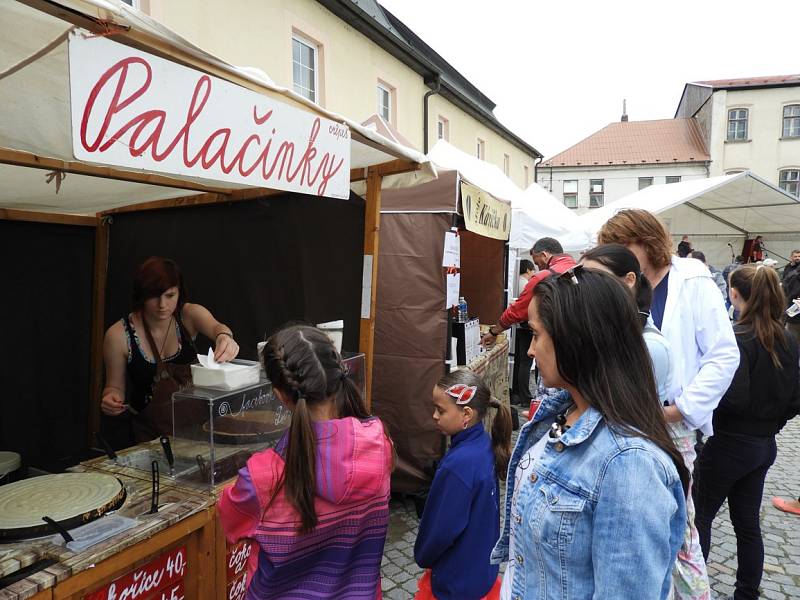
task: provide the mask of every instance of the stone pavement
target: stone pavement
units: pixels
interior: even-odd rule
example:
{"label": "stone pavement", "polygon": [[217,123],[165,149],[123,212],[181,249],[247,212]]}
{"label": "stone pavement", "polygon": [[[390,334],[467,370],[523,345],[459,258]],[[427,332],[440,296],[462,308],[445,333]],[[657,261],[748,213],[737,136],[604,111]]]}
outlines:
{"label": "stone pavement", "polygon": [[[800,517],[783,513],[773,507],[770,500],[773,495],[797,498],[800,494],[800,416],[789,423],[778,438],[778,457],[767,477],[761,512],[762,530],[765,547],[765,570],[762,585],[761,597],[770,600],[800,600]],[[418,522],[412,501],[395,498],[391,504],[390,525],[382,565],[382,585],[385,598],[392,600],[408,600],[414,597],[421,571],[413,560],[413,548],[418,528]],[[736,565],[736,541],[725,504],[715,520],[708,569],[715,598],[725,598],[733,593]]]}

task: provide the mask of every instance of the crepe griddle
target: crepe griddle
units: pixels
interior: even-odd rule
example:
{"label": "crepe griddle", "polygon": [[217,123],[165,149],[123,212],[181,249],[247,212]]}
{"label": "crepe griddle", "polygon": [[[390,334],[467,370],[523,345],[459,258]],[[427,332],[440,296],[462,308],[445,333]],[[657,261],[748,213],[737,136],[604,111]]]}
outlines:
{"label": "crepe griddle", "polygon": [[0,486],[0,542],[4,542],[48,535],[58,532],[58,528],[41,520],[45,516],[50,518],[63,529],[70,529],[97,519],[107,512],[120,507],[125,501],[126,493],[122,482],[112,475],[100,473],[66,473],[39,476]]}

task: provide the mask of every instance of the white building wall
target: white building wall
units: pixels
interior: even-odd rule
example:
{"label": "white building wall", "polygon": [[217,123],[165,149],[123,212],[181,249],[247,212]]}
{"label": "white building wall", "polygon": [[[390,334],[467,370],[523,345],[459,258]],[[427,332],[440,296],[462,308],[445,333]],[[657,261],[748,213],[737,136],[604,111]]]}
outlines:
{"label": "white building wall", "polygon": [[604,179],[604,204],[607,204],[639,190],[639,177],[653,177],[653,185],[666,184],[666,176],[680,176],[682,181],[708,177],[705,163],[700,164],[679,164],[602,167],[587,168],[583,167],[542,167],[537,170],[538,183],[563,200],[564,194],[563,181],[568,180],[578,180],[578,202],[577,215],[589,212],[590,179]]}
{"label": "white building wall", "polygon": [[[749,170],[778,186],[779,171],[788,168],[800,168],[800,138],[782,139],[782,127],[783,107],[788,104],[800,104],[800,86],[793,87],[740,90],[720,90],[714,93],[710,154],[712,158],[711,176],[722,175],[734,170]],[[727,113],[732,108],[748,108],[748,140],[743,142],[727,142]]]}

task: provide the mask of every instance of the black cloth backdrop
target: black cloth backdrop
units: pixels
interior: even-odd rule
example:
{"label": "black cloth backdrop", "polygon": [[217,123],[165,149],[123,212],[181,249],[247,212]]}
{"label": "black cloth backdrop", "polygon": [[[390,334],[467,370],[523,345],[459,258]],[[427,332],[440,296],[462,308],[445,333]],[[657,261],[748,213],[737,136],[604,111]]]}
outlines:
{"label": "black cloth backdrop", "polygon": [[90,227],[0,220],[0,254],[2,258],[2,293],[0,297],[0,313],[2,317],[0,352],[0,449],[21,453],[24,464],[51,471],[59,471],[85,458],[87,450],[87,428],[89,399],[94,245],[95,228]]}
{"label": "black cloth backdrop", "polygon": [[[255,360],[257,355],[256,343],[285,323],[295,321],[314,323],[345,319],[342,350],[358,350],[363,264],[364,200],[357,196],[342,200],[295,194],[282,194],[249,201],[114,214],[110,230],[109,264],[105,315],[107,327],[130,311],[130,295],[134,270],[147,257],[154,255],[175,259],[183,274],[188,300],[206,306],[219,321],[230,326],[240,347],[240,358]],[[125,447],[125,426],[119,419],[104,418],[103,429],[114,446]],[[198,335],[198,351],[207,352],[209,341]]]}

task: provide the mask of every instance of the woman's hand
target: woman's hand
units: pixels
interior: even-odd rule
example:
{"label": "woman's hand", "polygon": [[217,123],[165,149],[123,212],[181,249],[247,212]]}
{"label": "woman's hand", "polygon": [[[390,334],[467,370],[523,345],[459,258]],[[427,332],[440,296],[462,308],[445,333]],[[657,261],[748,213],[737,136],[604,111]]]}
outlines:
{"label": "woman's hand", "polygon": [[227,362],[235,358],[238,354],[239,350],[239,346],[233,338],[233,337],[225,333],[221,333],[217,335],[215,342],[214,356],[215,362]]}
{"label": "woman's hand", "polygon": [[117,390],[112,388],[106,388],[103,393],[101,404],[101,409],[103,413],[109,416],[117,416],[123,413],[126,409],[121,393]]}

